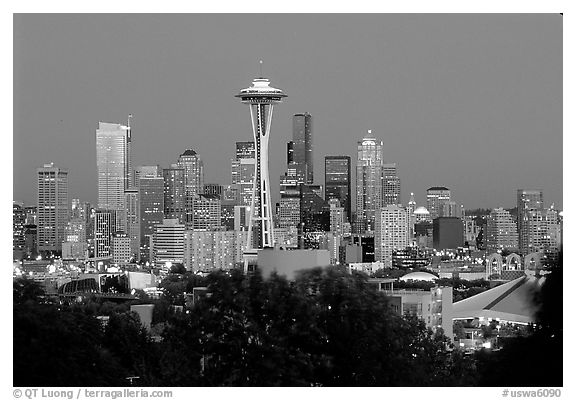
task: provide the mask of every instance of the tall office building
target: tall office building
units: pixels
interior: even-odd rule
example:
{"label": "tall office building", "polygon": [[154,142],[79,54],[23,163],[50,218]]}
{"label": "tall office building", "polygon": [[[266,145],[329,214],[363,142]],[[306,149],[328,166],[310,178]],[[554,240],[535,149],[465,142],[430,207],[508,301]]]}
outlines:
{"label": "tall office building", "polygon": [[179,223],[179,219],[164,219],[162,223],[155,226],[152,243],[153,243],[153,257],[152,257],[154,265],[159,268],[166,268],[167,265],[178,263],[184,263],[184,236],[185,228],[184,224]]}
{"label": "tall office building", "polygon": [[516,221],[513,218],[510,213],[502,208],[494,208],[487,218],[485,240],[488,251],[496,251],[506,249],[517,251],[518,247],[518,237]]}
{"label": "tall office building", "polygon": [[[240,98],[244,104],[248,104],[250,108],[255,147],[256,162],[254,191],[250,208],[250,217],[245,264],[246,269],[250,260],[254,260],[257,253],[254,249],[273,247],[274,243],[272,216],[272,207],[270,193],[270,185],[268,163],[268,145],[274,105],[280,103],[286,95],[281,90],[270,87],[269,79],[257,78],[253,82],[251,87],[242,90],[235,96]],[[254,236],[256,245],[252,247],[252,235]]]}
{"label": "tall office building", "polygon": [[325,197],[326,201],[333,199],[338,199],[341,206],[344,208],[347,222],[351,222],[351,203],[352,199],[351,192],[351,158],[348,156],[332,155],[334,156],[325,156]]}
{"label": "tall office building", "polygon": [[293,135],[292,146],[288,145],[288,149],[292,148],[291,161],[295,164],[296,170],[296,174],[300,183],[313,184],[313,154],[312,121],[312,116],[307,113],[293,115]]}
{"label": "tall office building", "polygon": [[328,200],[328,202],[330,209],[330,231],[338,235],[343,235],[344,231],[345,213],[345,209],[340,206],[339,200],[335,198]]}
{"label": "tall office building", "polygon": [[223,190],[223,186],[219,184],[215,183],[205,183],[204,186],[203,193],[205,194],[212,195],[216,195],[220,197],[222,197]]}
{"label": "tall office building", "polygon": [[158,165],[139,165],[134,170],[134,187],[140,187],[140,177],[163,177],[162,168]]}
{"label": "tall office building", "polygon": [[464,246],[464,239],[463,224],[461,219],[456,217],[439,217],[433,220],[433,246],[435,250],[456,249]]}
{"label": "tall office building", "polygon": [[140,245],[141,241],[140,237],[141,233],[140,202],[140,192],[138,187],[134,187],[125,191],[126,217],[126,227],[124,231],[130,239],[130,250],[133,257],[138,260],[140,256]]}
{"label": "tall office building", "polygon": [[154,232],[155,225],[162,224],[164,217],[164,181],[163,177],[141,177],[139,183],[140,217],[140,258],[144,260],[149,260],[149,253],[150,239]]}
{"label": "tall office building", "polygon": [[414,212],[417,208],[417,204],[414,198],[414,193],[410,193],[410,199],[407,205],[406,209],[408,216],[408,220],[409,240],[411,241],[414,237],[414,227],[416,220],[416,218]]}
{"label": "tall office building", "polygon": [[177,164],[173,164],[171,167],[163,170],[164,184],[164,217],[167,219],[172,219],[176,218],[181,223],[185,223],[185,215],[186,210],[185,203],[185,169],[177,167]]}
{"label": "tall office building", "polygon": [[400,179],[397,172],[397,163],[383,163],[382,180],[382,200],[383,206],[388,205],[400,205],[400,192],[401,190]]}
{"label": "tall office building", "polygon": [[131,248],[131,240],[128,234],[121,232],[119,232],[112,235],[112,246],[113,262],[114,264],[123,265],[131,263],[133,255]]}
{"label": "tall office building", "polygon": [[115,230],[124,230],[125,221],[124,210],[125,210],[124,197],[124,191],[130,187],[132,183],[131,142],[131,130],[130,126],[124,126],[120,124],[112,123],[99,122],[99,127],[96,131],[96,148],[98,183],[98,208],[112,210],[116,210],[117,214],[116,222],[118,225]]}
{"label": "tall office building", "polygon": [[187,229],[191,229],[193,217],[193,203],[195,195],[203,193],[204,183],[204,167],[203,162],[198,154],[193,149],[187,149],[179,156],[177,164],[179,168],[184,168],[185,202],[185,224]]}
{"label": "tall office building", "polygon": [[409,244],[408,239],[409,235],[408,230],[408,213],[402,206],[396,205],[388,205],[379,209],[376,218],[374,241],[374,255],[375,261],[380,261],[384,263],[385,267],[392,268],[392,255],[395,250],[405,249]]}
{"label": "tall office building", "polygon": [[116,223],[117,210],[96,209],[94,215],[94,255],[96,258],[105,257],[112,257],[113,253],[112,238],[116,230],[117,222]]}
{"label": "tall office building", "polygon": [[23,257],[25,253],[26,242],[25,237],[26,213],[23,204],[13,201],[13,259],[19,259]]}
{"label": "tall office building", "polygon": [[451,193],[449,189],[445,187],[431,187],[427,189],[427,209],[430,213],[430,217],[432,220],[443,216],[444,204],[451,200]]}
{"label": "tall office building", "polygon": [[383,161],[383,142],[377,139],[372,135],[372,131],[368,129],[368,133],[358,144],[358,152],[356,176],[356,218],[355,229],[358,234],[367,231],[374,231],[375,227],[375,218],[382,205],[382,183]]}
{"label": "tall office building", "polygon": [[54,166],[54,163],[46,164],[42,167],[37,169],[37,217],[38,251],[61,251],[61,245],[64,239],[64,231],[69,218],[68,187],[68,171]]}
{"label": "tall office building", "polygon": [[221,229],[221,201],[220,197],[216,195],[201,194],[194,196],[193,204],[193,218],[192,229],[203,229],[214,230]]}
{"label": "tall office building", "polygon": [[542,225],[544,208],[543,197],[543,191],[539,190],[517,189],[517,196],[518,228],[520,252],[525,255],[535,251],[540,251],[542,244],[542,235],[545,229]]}

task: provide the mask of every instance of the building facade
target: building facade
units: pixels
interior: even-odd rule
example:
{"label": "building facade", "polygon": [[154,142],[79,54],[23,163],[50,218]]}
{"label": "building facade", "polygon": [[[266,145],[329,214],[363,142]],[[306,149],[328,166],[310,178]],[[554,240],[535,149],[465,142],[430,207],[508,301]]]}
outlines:
{"label": "building facade", "polygon": [[508,249],[516,251],[518,248],[518,236],[516,222],[513,218],[510,213],[502,208],[496,208],[492,210],[487,219],[485,240],[486,246],[489,252],[494,252],[499,250]]}
{"label": "building facade", "polygon": [[57,167],[52,163],[37,169],[37,231],[38,239],[37,241],[38,251],[53,251],[60,252],[62,243],[64,239],[65,228],[69,219],[68,178],[68,171]]}
{"label": "building facade", "polygon": [[394,205],[389,205],[380,209],[376,219],[376,227],[374,239],[374,243],[375,261],[382,261],[387,268],[392,267],[392,258],[394,250],[404,249],[409,245],[409,231],[408,226],[409,220],[407,211],[402,206]]}
{"label": "building facade", "polygon": [[427,210],[429,211],[431,220],[443,216],[444,204],[451,201],[451,193],[449,189],[445,187],[438,187],[430,187],[427,191]]}
{"label": "building facade", "polygon": [[325,197],[326,201],[333,199],[337,199],[345,211],[346,222],[351,222],[351,204],[352,200],[351,191],[351,158],[347,156],[332,155],[334,156],[325,156]]}
{"label": "building facade", "polygon": [[368,135],[358,142],[357,151],[356,190],[356,211],[355,232],[360,233],[367,231],[374,231],[375,227],[375,219],[382,205],[382,184],[383,162],[383,142],[374,137],[369,129]]}
{"label": "building facade", "polygon": [[313,184],[314,179],[313,166],[313,146],[312,123],[312,117],[309,113],[293,114],[292,161],[296,168],[296,173],[299,183],[309,184]]}
{"label": "building facade", "polygon": [[382,178],[382,202],[383,206],[388,205],[400,205],[400,193],[401,189],[400,180],[397,169],[397,163],[383,163]]}
{"label": "building facade", "polygon": [[124,218],[125,202],[124,191],[129,188],[132,184],[131,137],[131,128],[120,124],[112,123],[99,122],[99,126],[96,132],[96,150],[98,181],[98,208],[112,210],[116,210],[117,214],[116,219],[118,231],[123,230],[125,223]]}

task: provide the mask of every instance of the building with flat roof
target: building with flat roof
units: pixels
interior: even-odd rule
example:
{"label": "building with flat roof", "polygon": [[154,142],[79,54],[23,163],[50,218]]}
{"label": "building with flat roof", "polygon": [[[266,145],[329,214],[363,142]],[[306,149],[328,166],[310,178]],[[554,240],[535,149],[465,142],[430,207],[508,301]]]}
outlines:
{"label": "building with flat roof", "polygon": [[433,220],[433,247],[437,250],[452,249],[456,249],[459,247],[463,247],[463,228],[462,219],[455,217],[439,217]]}
{"label": "building with flat roof", "polygon": [[37,233],[38,237],[37,241],[38,251],[53,251],[60,252],[62,243],[64,239],[65,230],[69,217],[68,178],[68,171],[54,166],[54,163],[46,164],[42,167],[37,169]]}

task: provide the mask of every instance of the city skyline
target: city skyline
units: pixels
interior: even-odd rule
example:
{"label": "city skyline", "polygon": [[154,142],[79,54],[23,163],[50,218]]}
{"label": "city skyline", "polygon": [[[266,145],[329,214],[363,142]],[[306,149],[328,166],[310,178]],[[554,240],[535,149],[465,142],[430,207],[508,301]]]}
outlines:
{"label": "city skyline", "polygon": [[[562,23],[559,15],[463,15],[317,15],[281,16],[277,15],[141,16],[16,15],[14,19],[14,199],[31,205],[34,198],[34,169],[50,161],[70,170],[70,195],[96,203],[94,132],[99,121],[122,123],[132,113],[134,165],[158,164],[167,168],[184,148],[194,148],[206,161],[206,181],[227,184],[229,159],[234,157],[234,141],[251,140],[250,124],[229,95],[258,75],[258,59],[264,59],[263,72],[285,89],[291,100],[274,117],[275,133],[270,142],[271,160],[284,160],[285,144],[292,136],[292,115],[308,111],[314,118],[316,184],[324,174],[322,159],[326,155],[354,155],[356,142],[370,129],[384,142],[384,162],[397,162],[404,200],[414,191],[417,203],[424,204],[426,188],[438,185],[449,187],[457,200],[467,208],[514,207],[516,188],[540,187],[557,206],[562,207]],[[264,37],[258,37],[259,49],[232,48],[246,37],[231,38],[214,33],[208,45],[193,32],[213,32],[210,23],[218,20],[230,29],[242,24],[246,36],[253,32],[248,22],[257,18],[260,25],[277,27]],[[270,163],[271,177],[282,175],[284,162]],[[346,19],[348,28],[336,29],[334,23]],[[278,201],[278,187],[273,181],[273,203]],[[297,48],[308,57],[291,58]],[[290,20],[302,27],[297,32],[291,27]],[[237,67],[231,69],[226,61],[230,57]],[[317,48],[320,41],[327,41],[321,52]]]}

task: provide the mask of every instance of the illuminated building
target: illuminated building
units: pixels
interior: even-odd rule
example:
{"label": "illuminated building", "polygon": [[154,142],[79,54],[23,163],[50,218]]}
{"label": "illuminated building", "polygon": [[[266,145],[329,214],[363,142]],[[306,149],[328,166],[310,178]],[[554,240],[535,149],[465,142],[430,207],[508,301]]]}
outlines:
{"label": "illuminated building", "polygon": [[377,139],[372,135],[372,131],[368,129],[368,135],[358,142],[358,152],[356,176],[356,217],[355,232],[360,233],[367,231],[374,231],[375,227],[375,218],[382,205],[382,183],[383,161],[383,142]]}
{"label": "illuminated building", "polygon": [[69,217],[68,190],[68,171],[54,166],[55,164],[51,163],[37,169],[37,217],[38,251],[61,251],[61,244],[64,239],[65,228]]}
{"label": "illuminated building", "polygon": [[167,219],[178,219],[180,223],[185,223],[185,170],[174,164],[169,168],[163,169],[164,187],[164,217]]}
{"label": "illuminated building", "polygon": [[505,249],[518,249],[518,236],[516,223],[508,211],[507,211],[502,208],[494,208],[487,218],[486,227],[485,241],[488,251],[492,252]]}
{"label": "illuminated building", "polygon": [[[309,184],[313,184],[313,150],[312,127],[312,116],[307,113],[293,114],[293,135],[291,160],[296,170],[296,174],[299,183]],[[288,151],[290,153],[290,145]]]}
{"label": "illuminated building", "polygon": [[400,179],[398,176],[396,163],[387,163],[382,165],[382,205],[396,205],[400,204],[400,194],[401,188]]}
{"label": "illuminated building", "polygon": [[392,267],[392,256],[394,250],[405,249],[408,245],[408,240],[409,236],[408,227],[409,220],[407,211],[403,207],[396,205],[387,205],[386,207],[382,207],[376,217],[376,227],[374,241],[375,261],[382,261],[387,268]]}
{"label": "illuminated building", "polygon": [[427,210],[429,211],[431,220],[443,216],[444,204],[451,200],[451,193],[449,189],[445,187],[430,187],[427,191]]}
{"label": "illuminated building", "polygon": [[345,209],[346,221],[344,222],[351,222],[351,203],[352,199],[351,192],[351,158],[348,156],[332,155],[334,156],[325,156],[325,197],[326,201],[333,199],[338,199],[341,206]]}
{"label": "illuminated building", "polygon": [[158,268],[166,268],[167,265],[178,263],[184,264],[184,257],[185,225],[180,223],[178,219],[164,219],[162,223],[155,226],[152,243],[152,258],[154,265]]}
{"label": "illuminated building", "polygon": [[124,126],[120,124],[112,123],[99,122],[99,126],[96,132],[96,150],[98,181],[98,209],[116,210],[117,214],[116,219],[117,226],[116,230],[120,231],[124,229],[124,216],[125,204],[124,191],[130,187],[132,183],[131,142],[131,131],[130,124]]}

